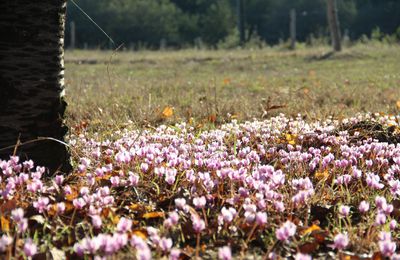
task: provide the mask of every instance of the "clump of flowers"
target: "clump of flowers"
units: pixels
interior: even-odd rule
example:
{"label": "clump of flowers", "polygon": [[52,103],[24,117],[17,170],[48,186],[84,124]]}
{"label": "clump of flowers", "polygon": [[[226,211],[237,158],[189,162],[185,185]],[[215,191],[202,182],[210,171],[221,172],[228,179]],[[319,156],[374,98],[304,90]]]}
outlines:
{"label": "clump of flowers", "polygon": [[[400,145],[389,141],[380,143],[370,131],[360,134],[364,122],[393,128],[398,132],[400,117],[365,114],[339,121],[329,118],[324,121],[307,122],[300,117],[290,118],[282,115],[263,121],[239,122],[233,121],[212,130],[201,130],[187,123],[140,130],[129,127],[112,132],[108,139],[87,133],[71,136],[70,144],[80,157],[74,158],[75,168],[71,175],[65,176],[60,173],[48,178],[46,169],[35,165],[33,161],[24,161],[13,155],[7,160],[0,160],[0,195],[1,211],[0,256],[31,257],[51,249],[66,252],[68,258],[104,258],[126,253],[136,255],[138,259],[166,257],[170,259],[199,256],[206,253],[205,246],[212,248],[212,243],[218,243],[216,250],[220,259],[231,259],[235,253],[261,244],[271,258],[286,257],[296,251],[295,259],[308,259],[320,253],[318,248],[329,248],[335,252],[351,249],[356,253],[378,249],[384,257],[396,257],[399,244],[397,220],[400,191]],[[306,242],[317,248],[308,254],[298,252]],[[358,125],[357,131],[347,125]],[[360,234],[369,234],[365,240]]]}

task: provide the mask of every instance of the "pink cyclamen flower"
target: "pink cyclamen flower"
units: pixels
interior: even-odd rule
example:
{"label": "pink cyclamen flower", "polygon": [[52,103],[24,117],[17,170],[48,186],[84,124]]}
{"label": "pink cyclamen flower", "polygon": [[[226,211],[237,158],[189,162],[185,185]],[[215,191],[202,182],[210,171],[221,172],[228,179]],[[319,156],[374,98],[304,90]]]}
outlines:
{"label": "pink cyclamen flower", "polygon": [[307,254],[303,254],[299,252],[299,254],[298,252],[295,256],[295,260],[312,260],[312,257],[311,256]]}
{"label": "pink cyclamen flower", "polygon": [[12,237],[9,236],[5,234],[3,234],[0,238],[0,252],[2,252],[6,251],[7,247],[11,244],[13,240]]}
{"label": "pink cyclamen flower", "polygon": [[266,224],[267,220],[267,213],[263,212],[257,212],[256,215],[256,222],[258,225],[262,225]]}
{"label": "pink cyclamen flower", "polygon": [[31,239],[27,239],[26,241],[25,239],[25,243],[23,249],[24,254],[28,257],[30,257],[36,254],[37,252],[37,248],[36,243],[35,245]]}
{"label": "pink cyclamen flower", "polygon": [[134,172],[130,172],[128,173],[129,175],[129,179],[128,177],[130,185],[135,186],[137,186],[139,182],[139,177],[138,175],[133,173]]}
{"label": "pink cyclamen flower", "polygon": [[193,228],[196,233],[199,233],[205,229],[205,224],[204,220],[203,220],[199,217],[196,215],[192,214],[192,217],[191,217]]}
{"label": "pink cyclamen flower", "polygon": [[117,176],[113,176],[110,178],[111,186],[114,187],[118,187],[120,184],[120,178]]}
{"label": "pink cyclamen flower", "polygon": [[19,208],[12,210],[11,215],[12,219],[16,222],[18,223],[23,219],[24,215],[24,210],[22,208]]}
{"label": "pink cyclamen flower", "polygon": [[349,206],[341,205],[339,208],[339,214],[344,217],[347,217],[350,213],[350,208]]}
{"label": "pink cyclamen flower", "polygon": [[135,248],[136,250],[136,255],[137,259],[144,260],[148,260],[152,258],[150,249],[146,243],[143,239],[139,237],[134,235],[131,239],[130,242],[131,246]]}
{"label": "pink cyclamen flower", "polygon": [[95,228],[99,229],[102,225],[102,220],[100,216],[98,215],[95,215],[91,216],[92,222],[92,224]]}
{"label": "pink cyclamen flower", "polygon": [[296,231],[297,228],[295,224],[290,221],[286,221],[280,228],[276,230],[276,235],[277,239],[283,241],[287,241],[289,238],[290,237],[295,235]]}
{"label": "pink cyclamen flower", "polygon": [[378,243],[380,250],[380,251],[384,256],[389,257],[393,255],[396,251],[396,243],[391,241],[392,240],[386,240],[382,241],[379,241]]}
{"label": "pink cyclamen flower", "polygon": [[82,198],[78,198],[73,200],[73,204],[76,209],[82,209],[86,204],[85,200]]}
{"label": "pink cyclamen flower", "polygon": [[193,205],[198,209],[204,208],[206,204],[206,198],[203,196],[199,197],[195,197],[193,200]]}
{"label": "pink cyclamen flower", "polygon": [[164,225],[166,228],[170,228],[178,224],[179,220],[179,214],[176,212],[174,211],[169,213],[169,217],[164,221]]}
{"label": "pink cyclamen flower", "polygon": [[39,213],[43,213],[46,209],[48,204],[49,204],[49,198],[47,197],[40,197],[37,201],[33,202],[33,206],[37,209]]}
{"label": "pink cyclamen flower", "polygon": [[395,230],[397,226],[397,221],[394,219],[392,219],[389,224],[389,228],[392,230]]}
{"label": "pink cyclamen flower", "polygon": [[95,254],[100,247],[100,239],[97,238],[99,237],[95,237],[91,238],[85,238],[81,241],[81,245],[82,245],[84,250],[91,254]]}
{"label": "pink cyclamen flower", "polygon": [[232,259],[232,257],[231,248],[229,246],[225,246],[223,247],[218,249],[218,259],[221,260],[228,260]]}
{"label": "pink cyclamen flower", "polygon": [[170,253],[169,260],[178,260],[180,256],[181,252],[179,249],[175,248],[174,248],[172,249],[171,249]]}
{"label": "pink cyclamen flower", "polygon": [[172,248],[173,242],[171,238],[162,237],[159,242],[159,246],[163,252],[167,252]]}
{"label": "pink cyclamen flower", "polygon": [[19,221],[17,225],[18,233],[20,234],[25,233],[28,227],[28,220],[25,218],[23,218],[23,219]]}
{"label": "pink cyclamen flower", "polygon": [[369,210],[369,206],[370,206],[368,202],[366,201],[361,201],[358,208],[361,213],[365,213]]}
{"label": "pink cyclamen flower", "polygon": [[341,250],[347,247],[349,243],[349,239],[347,233],[338,233],[334,238],[334,244],[331,246],[334,248]]}
{"label": "pink cyclamen flower", "polygon": [[132,220],[128,219],[124,217],[122,217],[119,221],[119,223],[117,225],[117,232],[122,233],[126,232],[130,230],[132,225]]}
{"label": "pink cyclamen flower", "polygon": [[177,208],[183,210],[186,204],[186,200],[183,198],[176,198],[175,200],[175,204]]}
{"label": "pink cyclamen flower", "polygon": [[385,197],[380,196],[376,196],[375,199],[375,203],[378,209],[381,209],[387,205],[387,202]]}
{"label": "pink cyclamen flower", "polygon": [[225,223],[229,223],[233,221],[233,220],[236,215],[236,211],[235,209],[231,207],[228,209],[227,210],[224,206],[221,210],[221,214],[222,218]]}
{"label": "pink cyclamen flower", "polygon": [[377,213],[375,219],[375,225],[382,225],[386,223],[386,215],[383,213]]}
{"label": "pink cyclamen flower", "polygon": [[64,202],[59,202],[61,203],[57,203],[56,206],[56,210],[58,214],[63,214],[66,208],[66,207]]}
{"label": "pink cyclamen flower", "polygon": [[55,183],[59,186],[61,186],[64,180],[64,176],[62,175],[56,175],[55,178]]}

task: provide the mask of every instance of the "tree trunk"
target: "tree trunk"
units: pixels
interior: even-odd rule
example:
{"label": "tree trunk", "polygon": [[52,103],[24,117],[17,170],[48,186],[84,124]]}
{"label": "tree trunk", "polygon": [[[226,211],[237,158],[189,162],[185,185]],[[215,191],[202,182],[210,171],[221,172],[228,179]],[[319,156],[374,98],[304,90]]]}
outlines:
{"label": "tree trunk", "polygon": [[244,5],[243,0],[238,0],[236,1],[237,9],[237,23],[239,34],[240,45],[243,46],[245,42],[245,28],[244,9]]}
{"label": "tree trunk", "polygon": [[334,49],[334,51],[341,51],[341,39],[339,23],[338,18],[336,0],[327,0],[327,15],[328,23],[330,31],[332,44]]}
{"label": "tree trunk", "polygon": [[[62,123],[66,104],[63,99],[64,89],[64,65],[63,58],[65,15],[66,9],[66,0],[43,0],[39,1],[25,0],[0,0],[0,127],[0,157],[6,159],[15,152],[22,160],[31,159],[38,165],[47,166],[51,174],[58,170],[65,173],[70,172],[69,154],[66,147],[62,143],[48,139],[44,140],[40,137],[48,137],[63,141],[68,128]],[[15,147],[19,139],[20,145]]]}

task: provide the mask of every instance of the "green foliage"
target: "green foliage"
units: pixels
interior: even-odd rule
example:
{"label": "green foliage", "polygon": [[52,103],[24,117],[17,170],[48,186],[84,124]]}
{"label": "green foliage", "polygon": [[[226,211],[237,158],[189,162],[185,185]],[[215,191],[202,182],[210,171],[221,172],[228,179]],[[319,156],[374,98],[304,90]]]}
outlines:
{"label": "green foliage", "polygon": [[[168,47],[178,48],[202,44],[208,47],[236,47],[240,43],[236,40],[235,32],[237,25],[237,0],[88,0],[74,0],[106,33],[113,38],[117,45],[124,43],[126,47],[139,46],[150,48],[159,48],[161,40],[165,42]],[[326,18],[326,0],[244,0],[246,41],[271,44],[286,42],[289,37],[289,13],[292,8],[296,9],[297,19],[297,41],[312,44],[324,43],[329,36]],[[400,37],[400,31],[395,32],[400,26],[400,1],[392,0],[383,1],[373,0],[337,0],[338,11],[341,31],[348,31],[347,39],[352,41],[362,38],[364,34],[369,38],[390,42],[397,41]],[[90,47],[108,48],[117,46],[111,46],[107,38],[80,10],[70,3],[68,7],[67,20],[75,22],[77,47],[83,47],[85,42]],[[69,27],[67,25],[66,42],[67,47],[70,39]],[[380,35],[375,34],[379,31]]]}

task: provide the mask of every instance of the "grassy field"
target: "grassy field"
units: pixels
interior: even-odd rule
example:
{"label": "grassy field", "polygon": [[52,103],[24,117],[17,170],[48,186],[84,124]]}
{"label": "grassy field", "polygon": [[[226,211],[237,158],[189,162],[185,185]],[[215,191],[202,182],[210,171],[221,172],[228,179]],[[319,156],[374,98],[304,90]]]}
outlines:
{"label": "grassy field", "polygon": [[[197,123],[214,122],[225,122],[232,118],[243,120],[254,118],[265,118],[282,113],[293,115],[300,113],[310,119],[324,118],[329,115],[339,118],[359,112],[374,112],[395,113],[399,111],[396,102],[400,97],[400,46],[376,45],[360,45],[346,49],[341,53],[330,55],[330,48],[318,48],[290,51],[277,49],[217,51],[188,50],[180,51],[146,52],[66,51],[66,79],[69,123],[73,125],[83,121],[90,121],[94,127],[102,124],[115,125],[131,120],[138,123],[155,125],[166,122],[189,121],[192,117]],[[167,118],[161,114],[166,107],[173,107],[173,115]]]}

